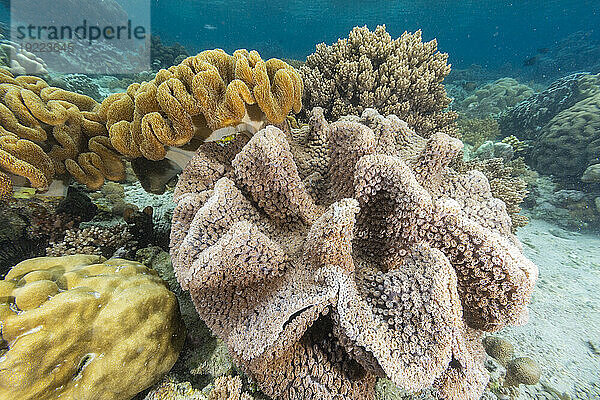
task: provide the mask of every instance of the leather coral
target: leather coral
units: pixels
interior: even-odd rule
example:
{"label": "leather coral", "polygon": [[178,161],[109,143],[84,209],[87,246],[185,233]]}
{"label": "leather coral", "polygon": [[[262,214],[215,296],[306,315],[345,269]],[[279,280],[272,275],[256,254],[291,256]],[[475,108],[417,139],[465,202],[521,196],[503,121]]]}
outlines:
{"label": "leather coral", "polygon": [[257,51],[236,50],[232,56],[219,49],[204,51],[195,56],[184,59],[181,64],[160,70],[150,82],[130,85],[126,93],[112,95],[102,103],[112,144],[120,153],[133,158],[142,156],[151,160],[160,160],[166,156],[165,146],[182,146],[197,136],[205,138],[211,131],[243,122],[268,120],[273,123],[281,123],[291,111],[300,112],[303,86],[299,73],[286,63],[277,59],[262,60]]}
{"label": "leather coral", "polygon": [[0,173],[3,182],[0,191],[6,198],[11,191],[11,180],[6,173],[26,178],[31,186],[42,191],[46,190],[55,176],[69,173],[78,181],[93,189],[99,188],[103,184],[104,179],[119,180],[124,178],[124,164],[108,140],[108,133],[98,113],[100,105],[90,97],[49,86],[43,79],[32,76],[13,77],[9,72],[0,69]]}
{"label": "leather coral", "polygon": [[382,117],[372,108],[329,125],[321,109],[312,111],[310,129],[285,133],[270,125],[246,141],[239,137],[217,152],[214,143],[202,144],[177,183],[171,238],[171,254],[178,281],[192,295],[197,311],[211,329],[224,340],[237,362],[255,379],[268,396],[285,399],[373,399],[376,376],[386,376],[409,392],[432,387],[444,399],[479,399],[487,382],[481,338],[484,331],[495,331],[509,324],[521,324],[527,319],[527,306],[537,275],[537,267],[523,256],[517,239],[511,233],[511,222],[503,202],[493,197],[485,176],[476,170],[461,174],[448,166],[461,149],[463,143],[443,133],[421,138],[396,116]]}

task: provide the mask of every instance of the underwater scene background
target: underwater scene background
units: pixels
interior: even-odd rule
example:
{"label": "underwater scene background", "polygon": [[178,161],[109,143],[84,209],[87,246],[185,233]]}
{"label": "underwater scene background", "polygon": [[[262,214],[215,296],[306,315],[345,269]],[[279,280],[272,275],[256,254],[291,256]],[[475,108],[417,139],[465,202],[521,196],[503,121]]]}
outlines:
{"label": "underwater scene background", "polygon": [[0,0],[0,400],[26,399],[145,400],[249,400],[256,399],[443,400],[600,399],[600,13],[599,1],[316,1]]}

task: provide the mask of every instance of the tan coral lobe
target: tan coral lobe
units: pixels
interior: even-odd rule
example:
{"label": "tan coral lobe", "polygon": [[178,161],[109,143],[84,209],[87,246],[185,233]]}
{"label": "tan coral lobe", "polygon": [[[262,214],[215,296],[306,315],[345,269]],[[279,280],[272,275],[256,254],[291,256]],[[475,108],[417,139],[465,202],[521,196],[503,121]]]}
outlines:
{"label": "tan coral lobe", "polygon": [[130,85],[126,93],[112,95],[102,103],[102,113],[106,115],[111,143],[120,153],[133,158],[143,156],[151,160],[162,160],[166,154],[165,146],[182,146],[196,136],[206,137],[206,130],[214,130],[228,126],[234,126],[255,116],[258,110],[259,117],[274,123],[281,123],[291,111],[300,112],[303,86],[299,73],[286,63],[278,59],[262,60],[256,51],[237,50],[231,55],[217,49],[204,51],[195,56],[186,58],[181,64],[160,70],[150,82]]}
{"label": "tan coral lobe", "polygon": [[[49,86],[43,79],[31,76],[21,76],[14,78],[9,72],[2,70],[0,74],[3,79],[0,85],[0,168],[3,172],[27,178],[31,186],[42,191],[46,190],[55,177],[69,173],[79,182],[93,189],[98,189],[104,183],[105,179],[120,180],[124,178],[124,164],[108,140],[108,132],[105,126],[106,119],[100,112],[100,105],[90,97]],[[1,183],[2,187],[1,192],[11,192],[7,183]]]}
{"label": "tan coral lobe", "polygon": [[475,170],[463,174],[448,167],[463,145],[445,133],[433,133],[429,139],[418,136],[397,116],[384,117],[372,109],[366,109],[360,117],[350,116],[329,125],[320,108],[313,109],[308,126],[284,131],[269,125],[247,141],[237,138],[217,151],[213,143],[203,143],[182,174],[175,191],[176,208],[174,212],[171,236],[171,255],[178,280],[191,294],[198,312],[212,330],[224,340],[236,361],[253,377],[268,396],[284,399],[373,399],[376,376],[386,376],[402,388],[412,391],[433,387],[442,399],[479,399],[488,381],[484,365],[485,351],[481,343],[482,331],[495,331],[508,324],[523,323],[538,269],[522,255],[503,202],[493,197],[485,176]]}

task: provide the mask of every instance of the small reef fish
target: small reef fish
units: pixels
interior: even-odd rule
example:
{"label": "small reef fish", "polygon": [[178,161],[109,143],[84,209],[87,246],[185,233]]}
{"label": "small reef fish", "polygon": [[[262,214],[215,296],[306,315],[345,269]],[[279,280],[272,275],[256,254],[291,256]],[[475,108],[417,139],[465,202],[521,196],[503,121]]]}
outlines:
{"label": "small reef fish", "polygon": [[217,28],[216,26],[209,24],[205,24],[204,27],[204,29],[211,30],[216,30]]}
{"label": "small reef fish", "polygon": [[536,64],[536,63],[539,59],[539,55],[534,56],[530,57],[529,57],[524,60],[523,65],[524,66],[532,66]]}

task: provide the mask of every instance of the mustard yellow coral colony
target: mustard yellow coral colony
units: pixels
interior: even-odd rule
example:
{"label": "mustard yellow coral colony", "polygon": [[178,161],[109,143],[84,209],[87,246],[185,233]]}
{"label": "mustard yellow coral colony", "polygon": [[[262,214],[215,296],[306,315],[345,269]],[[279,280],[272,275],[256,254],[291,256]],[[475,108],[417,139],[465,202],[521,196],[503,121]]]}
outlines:
{"label": "mustard yellow coral colony", "polygon": [[5,198],[11,190],[10,181],[6,173],[26,178],[31,186],[42,191],[46,190],[54,177],[68,172],[78,181],[93,189],[99,188],[103,184],[104,179],[119,180],[124,178],[124,164],[111,145],[100,112],[101,106],[90,97],[49,86],[43,79],[31,76],[13,77],[8,71],[0,70],[0,173],[2,184],[0,191]]}
{"label": "mustard yellow coral colony", "polygon": [[45,191],[54,177],[68,172],[78,181],[92,189],[98,189],[106,179],[119,181],[125,177],[122,156],[134,158],[143,156],[152,160],[163,159],[166,153],[165,146],[180,146],[186,144],[195,136],[205,137],[212,130],[246,121],[281,123],[291,111],[297,112],[301,109],[302,81],[298,73],[286,63],[277,59],[262,60],[256,51],[237,50],[232,56],[220,50],[209,50],[187,58],[179,65],[160,70],[150,82],[136,83],[129,86],[126,92],[110,96],[100,104],[88,97],[49,86],[42,78],[27,76],[14,78],[9,72],[0,69],[0,115],[2,126],[0,133],[0,197],[7,197],[11,190],[7,173],[27,178],[32,187]]}
{"label": "mustard yellow coral colony", "polygon": [[111,142],[119,152],[129,157],[143,156],[152,160],[160,160],[166,156],[165,146],[181,146],[203,132],[237,124],[245,120],[264,119],[272,123],[281,123],[291,111],[300,112],[303,87],[299,74],[286,63],[278,59],[262,60],[257,51],[236,50],[232,56],[220,50],[209,50],[183,60],[181,64],[159,71],[153,81],[130,85],[127,92],[111,96],[104,101]]}

